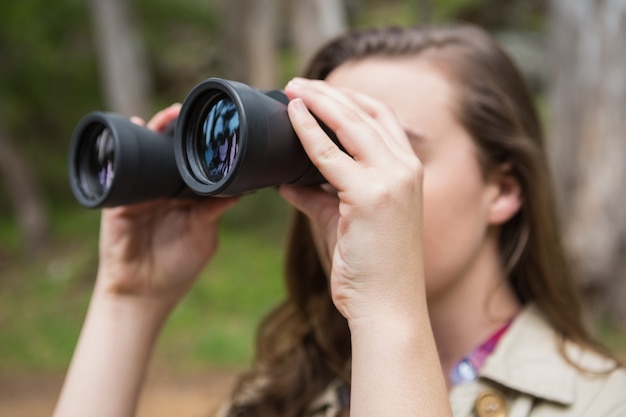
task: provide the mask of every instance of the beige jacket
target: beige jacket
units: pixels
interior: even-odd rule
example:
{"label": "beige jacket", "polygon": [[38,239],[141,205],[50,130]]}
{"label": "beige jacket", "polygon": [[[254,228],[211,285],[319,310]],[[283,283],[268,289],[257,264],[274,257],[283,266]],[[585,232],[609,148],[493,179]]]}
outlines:
{"label": "beige jacket", "polygon": [[[611,417],[626,416],[626,368],[616,368],[614,362],[592,352],[586,352],[573,344],[566,344],[565,350],[570,362],[559,352],[560,338],[535,307],[530,306],[523,311],[512,324],[484,365],[478,381],[453,388],[449,394],[454,417],[583,417]],[[571,364],[578,364],[579,369]]]}
{"label": "beige jacket", "polygon": [[[555,332],[535,307],[529,306],[514,321],[486,362],[477,381],[454,387],[449,394],[454,417],[617,417],[626,416],[626,368],[616,368],[613,362],[594,353],[584,351],[572,344],[565,346],[570,363],[559,352],[560,341]],[[312,405],[308,417],[335,417],[340,415],[336,385],[331,385]],[[580,368],[590,371],[585,372],[571,365],[576,363]]]}

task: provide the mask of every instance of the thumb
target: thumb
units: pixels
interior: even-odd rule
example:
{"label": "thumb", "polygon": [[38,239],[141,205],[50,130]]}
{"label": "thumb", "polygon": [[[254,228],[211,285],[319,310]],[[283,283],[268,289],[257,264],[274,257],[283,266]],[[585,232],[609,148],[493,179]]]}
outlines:
{"label": "thumb", "polygon": [[288,185],[283,185],[279,187],[279,194],[291,205],[303,213],[315,224],[322,227],[327,226],[332,219],[337,216],[339,201],[337,197],[317,187],[308,187]]}

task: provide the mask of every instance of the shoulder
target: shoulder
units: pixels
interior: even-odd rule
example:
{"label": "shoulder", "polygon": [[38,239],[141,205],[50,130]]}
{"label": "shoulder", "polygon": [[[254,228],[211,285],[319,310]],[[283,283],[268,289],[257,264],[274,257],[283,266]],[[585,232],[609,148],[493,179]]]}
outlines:
{"label": "shoulder", "polygon": [[587,350],[575,345],[569,344],[566,349],[566,353],[571,357],[576,369],[572,385],[575,397],[571,407],[574,415],[579,416],[589,415],[613,417],[626,416],[626,369],[618,364],[613,360],[598,353]]}
{"label": "shoulder", "polygon": [[626,415],[626,370],[612,359],[573,343],[565,342],[535,307],[531,305],[516,319],[507,333],[501,340],[496,349],[487,361],[480,376],[485,380],[497,384],[506,389],[534,399],[534,407],[533,416],[555,415],[551,413],[542,414],[543,409],[568,411],[564,414],[556,415],[579,416],[589,415],[600,416],[611,416]]}

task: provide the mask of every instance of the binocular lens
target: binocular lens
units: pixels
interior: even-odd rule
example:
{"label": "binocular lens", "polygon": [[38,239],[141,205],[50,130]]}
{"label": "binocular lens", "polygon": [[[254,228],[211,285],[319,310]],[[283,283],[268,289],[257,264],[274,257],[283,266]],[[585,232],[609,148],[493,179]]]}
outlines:
{"label": "binocular lens", "polygon": [[213,183],[217,183],[226,178],[234,165],[239,147],[239,140],[240,118],[235,103],[225,95],[219,95],[205,107],[206,116],[202,115],[202,127],[196,142],[198,147],[197,152],[200,164],[208,180]]}
{"label": "binocular lens", "polygon": [[98,198],[108,191],[113,181],[114,176],[115,146],[113,135],[109,129],[105,127],[97,131],[80,147],[79,152],[80,173],[79,184],[83,192],[88,196],[92,198]]}

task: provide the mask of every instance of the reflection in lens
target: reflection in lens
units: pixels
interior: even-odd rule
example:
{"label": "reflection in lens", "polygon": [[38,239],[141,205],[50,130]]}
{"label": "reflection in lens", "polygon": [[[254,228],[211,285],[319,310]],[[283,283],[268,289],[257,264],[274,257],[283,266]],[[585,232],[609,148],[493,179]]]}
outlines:
{"label": "reflection in lens", "polygon": [[205,173],[210,181],[215,183],[220,181],[226,177],[232,168],[237,154],[239,144],[238,140],[240,123],[239,114],[233,101],[225,97],[214,102],[210,107],[202,128],[203,140],[199,145],[199,155],[203,157],[204,169]]}
{"label": "reflection in lens", "polygon": [[94,168],[94,172],[97,172],[97,177],[103,191],[108,189],[111,186],[114,176],[113,166],[115,153],[114,139],[109,129],[104,129],[97,138],[95,145],[96,158]]}
{"label": "reflection in lens", "polygon": [[114,177],[114,169],[115,141],[112,133],[108,128],[103,128],[95,135],[90,137],[79,149],[78,159],[79,161],[77,176],[79,180],[79,185],[84,195],[90,198],[100,198],[111,187]]}

